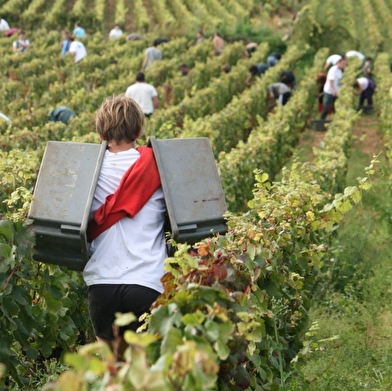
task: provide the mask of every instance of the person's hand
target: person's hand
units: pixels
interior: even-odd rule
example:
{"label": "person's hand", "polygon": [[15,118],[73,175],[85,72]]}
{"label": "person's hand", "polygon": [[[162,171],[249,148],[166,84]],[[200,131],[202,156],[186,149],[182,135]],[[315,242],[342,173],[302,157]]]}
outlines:
{"label": "person's hand", "polygon": [[248,87],[250,87],[254,84],[254,80],[252,79],[254,79],[252,75],[248,75],[245,81],[245,85]]}

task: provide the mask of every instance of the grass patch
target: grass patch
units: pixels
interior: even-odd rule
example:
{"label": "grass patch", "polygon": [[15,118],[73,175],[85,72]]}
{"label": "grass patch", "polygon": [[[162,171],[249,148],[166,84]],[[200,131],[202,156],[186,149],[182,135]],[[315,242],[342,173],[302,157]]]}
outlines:
{"label": "grass patch", "polygon": [[[381,174],[387,170],[386,163],[382,161],[381,173],[375,181],[373,190],[364,195],[362,204],[352,210],[338,231],[338,237],[334,244],[324,277],[318,287],[310,314],[311,322],[318,322],[319,328],[315,335],[309,336],[315,343],[316,348],[299,367],[299,374],[291,379],[290,391],[308,390],[313,391],[352,391],[365,390],[390,391],[392,387],[392,340],[390,336],[392,332],[392,312],[390,304],[392,300],[392,260],[390,248],[392,203],[389,176]],[[358,139],[351,154],[347,184],[356,183],[356,178],[363,175],[363,168],[368,165],[371,158],[369,154],[362,151],[373,140],[378,135],[373,133],[372,139]],[[355,129],[358,136],[358,129],[362,130],[368,126],[370,120],[360,120]],[[340,339],[322,342],[315,342],[337,335]]]}

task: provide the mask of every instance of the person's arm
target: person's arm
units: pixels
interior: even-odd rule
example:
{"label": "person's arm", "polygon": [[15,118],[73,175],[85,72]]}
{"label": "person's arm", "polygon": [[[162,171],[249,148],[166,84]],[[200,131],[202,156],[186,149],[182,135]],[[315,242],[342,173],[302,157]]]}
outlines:
{"label": "person's arm", "polygon": [[19,41],[15,41],[13,44],[13,48],[14,52],[17,52],[18,53],[23,51],[24,45]]}
{"label": "person's arm", "polygon": [[215,36],[212,41],[213,45],[214,52],[215,51],[217,50],[217,42],[215,38]]}
{"label": "person's arm", "polygon": [[159,107],[159,101],[158,96],[153,96],[152,99],[154,107],[154,109],[158,109]]}
{"label": "person's arm", "polygon": [[355,93],[355,95],[361,95],[361,94],[363,91],[364,90],[363,85],[362,85],[358,82],[357,81],[358,87],[358,89]]}
{"label": "person's arm", "polygon": [[144,58],[142,66],[142,70],[144,73],[148,60],[147,54]]}
{"label": "person's arm", "polygon": [[253,75],[249,75],[246,79],[245,81],[245,85],[248,87],[250,87],[255,83],[253,82],[252,81]]}
{"label": "person's arm", "polygon": [[276,105],[276,102],[274,94],[272,88],[268,88],[267,93],[267,110],[269,111],[273,109]]}
{"label": "person's arm", "polygon": [[273,86],[271,85],[270,85],[267,90],[267,99],[274,99],[275,97],[273,90]]}
{"label": "person's arm", "polygon": [[69,50],[68,53],[69,53],[73,56],[72,57],[74,61],[76,56],[76,51],[73,51]]}
{"label": "person's arm", "polygon": [[329,82],[331,88],[332,94],[335,98],[336,97],[338,96],[338,92],[335,87],[334,82],[334,81],[335,80],[331,79],[327,82]]}
{"label": "person's arm", "polygon": [[164,87],[164,103],[169,103],[171,99],[172,93],[172,85],[170,84],[165,84]]}

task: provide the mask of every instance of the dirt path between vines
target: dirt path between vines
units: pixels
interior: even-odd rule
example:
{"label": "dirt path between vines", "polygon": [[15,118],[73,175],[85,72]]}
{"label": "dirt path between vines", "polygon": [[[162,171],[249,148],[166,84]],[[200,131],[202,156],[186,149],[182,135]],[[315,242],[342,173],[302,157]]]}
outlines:
{"label": "dirt path between vines", "polygon": [[354,141],[352,149],[356,149],[358,148],[371,157],[381,152],[383,148],[383,141],[381,133],[379,129],[378,121],[375,117],[371,116],[362,116],[354,125],[353,133]]}
{"label": "dirt path between vines", "polygon": [[[382,136],[379,130],[377,118],[373,116],[367,116],[363,115],[354,125],[353,134],[354,142],[351,149],[359,149],[371,158],[381,152],[383,148],[383,143]],[[303,134],[302,134],[297,147],[297,153],[301,161],[312,161],[314,157],[313,148],[319,148],[321,145],[327,132],[317,131],[311,128],[307,128]]]}

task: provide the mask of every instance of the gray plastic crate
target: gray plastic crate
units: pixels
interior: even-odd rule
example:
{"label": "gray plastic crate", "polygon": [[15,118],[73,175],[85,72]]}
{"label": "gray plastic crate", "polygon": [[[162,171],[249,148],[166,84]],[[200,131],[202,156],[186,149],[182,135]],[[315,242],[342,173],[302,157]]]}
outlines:
{"label": "gray plastic crate", "polygon": [[362,106],[358,109],[362,110],[362,113],[366,115],[372,115],[374,112],[374,107],[372,106]]}
{"label": "gray plastic crate", "polygon": [[323,120],[320,119],[316,120],[312,120],[312,128],[317,131],[326,131],[327,129],[327,125],[332,121],[330,120]]}
{"label": "gray plastic crate", "polygon": [[[46,263],[50,263],[82,271],[88,259],[89,246],[86,233],[92,201],[104,155],[107,145],[63,142],[49,142],[46,148],[35,188],[34,199],[28,216],[35,221],[33,225],[36,238],[34,259]],[[223,191],[210,144],[208,138],[156,140],[153,136],[149,141],[153,148],[160,175],[168,213],[172,238],[178,242],[192,244],[215,233],[224,233],[227,229],[223,215],[227,210]]]}
{"label": "gray plastic crate", "polygon": [[160,176],[170,222],[172,238],[179,243],[185,242],[192,244],[215,233],[223,233],[228,230],[223,215],[227,210],[224,194],[209,140],[205,138],[173,139],[158,140],[152,136],[149,142],[153,148]]}
{"label": "gray plastic crate", "polygon": [[33,227],[36,240],[34,259],[38,261],[64,266],[74,270],[83,270],[88,258],[88,244],[86,234],[90,211],[94,193],[107,144],[94,144],[50,141],[47,145],[41,165],[34,193],[34,199],[30,209],[29,216],[34,222]]}

